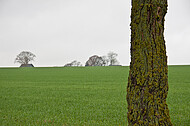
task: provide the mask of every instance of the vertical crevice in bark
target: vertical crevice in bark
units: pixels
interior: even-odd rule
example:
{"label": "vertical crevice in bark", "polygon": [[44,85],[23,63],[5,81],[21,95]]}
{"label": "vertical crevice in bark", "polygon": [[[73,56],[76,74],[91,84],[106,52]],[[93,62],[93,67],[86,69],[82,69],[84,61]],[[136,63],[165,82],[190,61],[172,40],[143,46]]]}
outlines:
{"label": "vertical crevice in bark", "polygon": [[170,120],[169,111],[166,102],[167,95],[168,91],[167,60],[165,44],[163,32],[164,32],[164,18],[167,11],[167,0],[132,0],[131,27],[131,59],[127,90],[128,114],[128,119],[129,125],[140,125],[144,126],[146,125],[150,125],[163,126],[161,125],[171,126],[172,124]]}

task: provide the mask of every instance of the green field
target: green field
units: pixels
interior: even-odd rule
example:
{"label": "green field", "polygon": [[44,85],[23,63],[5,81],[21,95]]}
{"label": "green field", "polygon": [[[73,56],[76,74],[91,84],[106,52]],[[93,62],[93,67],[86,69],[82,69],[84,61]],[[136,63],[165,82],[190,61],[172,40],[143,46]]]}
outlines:
{"label": "green field", "polygon": [[[12,126],[19,125],[23,126],[32,125],[77,126],[127,126],[127,113],[126,90],[129,67],[121,67],[74,67],[52,68],[0,68],[0,126]],[[169,106],[171,118],[174,126],[186,126],[190,125],[190,72],[190,66],[169,66],[169,92],[167,102]]]}

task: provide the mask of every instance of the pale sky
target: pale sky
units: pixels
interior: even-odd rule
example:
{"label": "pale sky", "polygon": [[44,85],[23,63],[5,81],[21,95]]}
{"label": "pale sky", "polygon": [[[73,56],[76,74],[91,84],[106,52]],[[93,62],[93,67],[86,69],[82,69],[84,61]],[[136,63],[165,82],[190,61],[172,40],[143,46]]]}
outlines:
{"label": "pale sky", "polygon": [[[29,51],[33,53],[37,56],[35,62],[31,62],[37,67],[54,66],[62,66],[74,60],[80,61],[84,65],[90,56],[94,55],[105,56],[110,50],[118,54],[118,59],[121,65],[129,65],[130,61],[130,26],[131,0],[0,0],[0,67],[5,67],[9,66],[11,67],[20,66],[19,64],[15,64],[14,60],[21,51]],[[168,63],[170,65],[181,65],[186,64],[190,65],[190,0],[169,0],[169,5],[165,23],[165,38],[167,47]]]}

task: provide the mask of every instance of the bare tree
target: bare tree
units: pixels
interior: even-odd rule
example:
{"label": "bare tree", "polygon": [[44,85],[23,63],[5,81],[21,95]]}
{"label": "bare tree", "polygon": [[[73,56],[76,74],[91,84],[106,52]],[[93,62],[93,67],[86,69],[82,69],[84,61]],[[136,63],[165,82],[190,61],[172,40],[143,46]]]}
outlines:
{"label": "bare tree", "polygon": [[76,62],[76,66],[82,66],[82,63],[80,62]]}
{"label": "bare tree", "polygon": [[75,60],[70,63],[65,64],[64,67],[68,67],[77,66],[82,66],[81,62],[79,62]]}
{"label": "bare tree", "polygon": [[107,55],[107,56],[109,60],[110,66],[114,65],[118,65],[119,63],[116,57],[118,56],[118,54],[113,52],[109,52]]}
{"label": "bare tree", "polygon": [[23,51],[19,54],[18,54],[15,60],[15,63],[26,64],[27,64],[32,61],[34,61],[35,56],[36,57],[33,53],[27,51]]}
{"label": "bare tree", "polygon": [[104,63],[102,57],[100,57],[96,55],[93,56],[92,55],[86,63],[85,66],[103,66]]}
{"label": "bare tree", "polygon": [[104,66],[108,66],[109,62],[109,58],[108,60],[107,56],[101,56],[102,60],[103,60],[103,64]]}

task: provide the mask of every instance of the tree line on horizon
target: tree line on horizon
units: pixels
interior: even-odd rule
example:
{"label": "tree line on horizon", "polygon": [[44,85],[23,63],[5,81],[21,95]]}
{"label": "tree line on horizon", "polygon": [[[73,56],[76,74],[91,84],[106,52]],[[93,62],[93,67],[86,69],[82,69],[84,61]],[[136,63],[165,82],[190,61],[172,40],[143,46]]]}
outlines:
{"label": "tree line on horizon", "polygon": [[[117,59],[118,54],[114,52],[110,52],[106,55],[102,56],[94,55],[90,57],[88,57],[90,58],[86,61],[85,66],[112,66],[119,65],[119,61]],[[21,67],[28,66],[31,61],[34,61],[34,58],[37,56],[32,53],[28,51],[22,51],[21,53],[17,55],[15,59],[15,63],[20,63],[21,65]],[[64,67],[78,67],[83,66],[82,63],[76,60],[73,61],[64,65]],[[32,66],[34,65],[30,64],[31,67],[34,67]]]}

